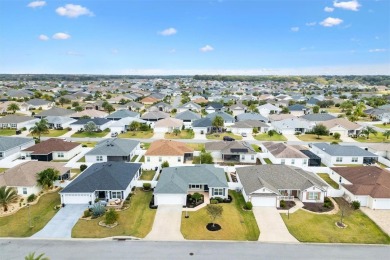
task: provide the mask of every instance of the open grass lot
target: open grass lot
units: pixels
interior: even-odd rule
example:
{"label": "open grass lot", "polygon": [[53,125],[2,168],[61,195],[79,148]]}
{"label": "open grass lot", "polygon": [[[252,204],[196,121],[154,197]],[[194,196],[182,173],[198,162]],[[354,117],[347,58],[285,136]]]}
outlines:
{"label": "open grass lot", "polygon": [[332,106],[333,107],[327,108],[320,108],[320,110],[324,110],[328,112],[329,113],[342,113],[342,109],[341,108]]}
{"label": "open grass lot", "polygon": [[387,143],[390,142],[390,140],[383,136],[383,134],[378,132],[376,136],[372,134],[371,133],[368,140],[366,137],[361,137],[355,138],[356,141],[361,142],[372,143],[383,142]]}
{"label": "open grass lot", "polygon": [[282,135],[278,134],[274,134],[274,135],[270,137],[267,133],[262,133],[264,134],[258,134],[254,136],[255,139],[261,141],[287,141],[287,138]]}
{"label": "open grass lot", "polygon": [[172,133],[166,133],[164,137],[166,139],[193,139],[194,137],[194,132],[192,131],[183,130],[179,133],[181,134],[176,135]]}
{"label": "open grass lot", "polygon": [[207,134],[206,137],[207,139],[218,140],[223,140],[224,135],[225,136],[228,136],[234,138],[236,140],[242,140],[242,136],[233,134],[234,133],[230,133],[224,132],[226,133],[211,134]]}
{"label": "open grass lot", "polygon": [[154,134],[152,130],[148,131],[129,131],[118,135],[119,138],[149,138],[153,137]]}
{"label": "open grass lot", "polygon": [[28,210],[26,207],[20,210],[14,214],[10,216],[0,218],[0,237],[28,237],[34,234],[42,229],[56,213],[58,211],[53,209],[55,206],[60,204],[60,197],[58,193],[56,192],[53,193],[45,194],[39,199],[38,203],[30,207],[31,223],[33,227],[29,228]]}
{"label": "open grass lot", "polygon": [[390,124],[382,125],[384,124],[374,124],[374,126],[384,129],[385,129],[389,130],[390,128]]}
{"label": "open grass lot", "polygon": [[155,218],[156,210],[149,209],[149,203],[152,196],[152,192],[145,192],[137,188],[136,194],[131,197],[130,208],[124,211],[118,212],[119,216],[118,221],[119,225],[113,228],[105,228],[98,225],[98,221],[102,221],[103,217],[87,221],[82,219],[78,221],[72,230],[72,237],[77,238],[101,238],[115,236],[133,236],[143,238],[150,232]]}
{"label": "open grass lot", "polygon": [[[58,137],[63,135],[69,131],[65,129],[63,130],[58,130],[53,129],[49,130],[49,133],[45,134],[40,135],[43,137]],[[30,134],[27,136],[35,136],[31,134]]]}
{"label": "open grass lot", "polygon": [[0,136],[11,136],[16,134],[16,129],[0,129]]}
{"label": "open grass lot", "polygon": [[319,140],[318,137],[319,136],[312,134],[305,134],[301,135],[297,135],[297,138],[301,140],[301,141],[314,142],[327,142],[338,141],[332,136],[320,136]]}
{"label": "open grass lot", "polygon": [[205,148],[205,145],[201,143],[186,143],[187,146],[192,148],[197,151],[200,151]]}
{"label": "open grass lot", "polygon": [[140,177],[141,180],[151,181],[153,178],[156,172],[153,170],[142,170],[142,173]]}
{"label": "open grass lot", "polygon": [[100,132],[94,132],[90,133],[86,132],[76,133],[71,136],[71,137],[78,138],[100,138],[105,136],[110,133],[109,132],[104,131]]}
{"label": "open grass lot", "polygon": [[320,177],[327,183],[332,187],[336,189],[340,188],[339,187],[339,184],[334,181],[334,180],[330,178],[329,174],[325,173],[318,173],[319,178]]}
{"label": "open grass lot", "polygon": [[87,147],[92,147],[92,148],[96,146],[97,142],[78,142],[81,143],[83,145],[85,145]]}
{"label": "open grass lot", "polygon": [[199,210],[194,212],[189,212],[189,218],[184,218],[186,212],[183,212],[181,227],[181,231],[185,239],[198,240],[226,240],[257,241],[260,232],[252,211],[244,211],[242,208],[244,204],[244,200],[241,194],[239,194],[234,191],[229,191],[229,193],[233,198],[233,203],[222,203],[217,205],[223,205],[223,210],[222,217],[217,219],[215,222],[221,225],[222,229],[218,231],[214,232],[209,231],[206,229],[206,225],[211,222],[209,217],[205,208]]}
{"label": "open grass lot", "polygon": [[[343,222],[347,225],[347,228],[343,229],[337,227],[334,223],[340,220],[340,212],[334,215],[318,214],[310,213],[299,209],[298,211],[290,215],[289,220],[286,214],[281,214],[282,217],[290,233],[301,242],[335,243],[350,243],[373,244],[390,244],[390,237],[383,232],[375,223],[359,210],[352,211],[346,215]],[[342,199],[334,198],[339,203],[345,203]]]}

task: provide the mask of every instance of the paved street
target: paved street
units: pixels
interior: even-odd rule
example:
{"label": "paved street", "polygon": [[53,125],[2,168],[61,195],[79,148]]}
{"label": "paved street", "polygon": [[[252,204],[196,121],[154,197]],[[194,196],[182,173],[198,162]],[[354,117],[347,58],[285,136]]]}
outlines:
{"label": "paved street", "polygon": [[390,246],[356,245],[304,244],[279,244],[252,242],[219,242],[211,241],[177,242],[124,241],[98,240],[56,240],[0,239],[0,259],[15,260],[23,259],[29,252],[43,253],[51,259],[59,259],[63,260],[70,259],[127,259],[131,257],[131,259],[185,259],[189,258],[194,259],[307,259],[313,260],[318,259],[387,259],[390,251]]}

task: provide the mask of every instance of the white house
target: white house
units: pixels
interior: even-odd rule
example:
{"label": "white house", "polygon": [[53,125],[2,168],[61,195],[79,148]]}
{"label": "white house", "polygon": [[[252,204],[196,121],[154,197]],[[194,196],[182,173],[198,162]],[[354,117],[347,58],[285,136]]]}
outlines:
{"label": "white house", "polygon": [[0,136],[0,160],[4,159],[5,158],[15,158],[15,159],[19,157],[22,150],[32,146],[36,144],[33,138],[15,137],[10,137]]}
{"label": "white house", "polygon": [[273,164],[278,164],[295,166],[300,167],[308,167],[309,157],[303,153],[299,150],[292,146],[284,143],[264,142],[259,145],[262,150],[262,152],[266,154],[266,156],[270,159]]}
{"label": "white house", "polygon": [[88,163],[95,163],[100,162],[115,161],[130,162],[133,157],[134,156],[139,154],[141,150],[139,141],[126,139],[109,138],[99,142],[93,149],[85,154],[85,161]]}
{"label": "white house", "polygon": [[0,119],[0,128],[7,129],[7,128],[14,129],[18,129],[26,128],[28,129],[32,127],[35,123],[39,121],[39,119],[27,116],[11,115],[7,115],[1,118]]}
{"label": "white house", "polygon": [[330,134],[332,134],[339,133],[341,137],[355,136],[359,134],[363,128],[364,127],[360,125],[350,121],[344,118],[337,118],[329,120],[328,120],[321,123],[322,124],[329,130]]}
{"label": "white house", "polygon": [[258,110],[261,115],[268,118],[269,115],[272,114],[279,114],[282,110],[282,109],[271,104],[268,103],[257,107]]}
{"label": "white house", "polygon": [[249,135],[253,134],[253,130],[256,129],[258,133],[267,133],[270,128],[271,127],[267,124],[260,121],[254,120],[243,120],[245,121],[240,121],[231,126],[231,131],[232,133],[240,135],[244,133],[248,135]]}
{"label": "white house", "polygon": [[111,125],[114,121],[106,119],[107,118],[94,118],[90,119],[80,119],[75,122],[71,123],[71,126],[72,130],[80,131],[78,130],[84,129],[85,125],[90,122],[92,122],[96,125],[97,129],[99,129],[103,131],[111,126]]}
{"label": "white house", "polygon": [[179,119],[169,117],[169,118],[162,119],[158,121],[154,124],[154,133],[171,133],[176,129],[181,130],[183,126],[183,121]]}
{"label": "white house", "polygon": [[205,151],[210,152],[215,162],[223,162],[230,163],[228,162],[239,163],[252,163],[250,164],[256,163],[256,152],[250,144],[246,142],[238,141],[218,141],[214,142],[205,142]]}
{"label": "white house", "polygon": [[271,123],[271,124],[278,133],[285,135],[292,135],[298,132],[300,133],[304,133],[311,130],[312,128],[312,124],[305,120],[297,118],[288,118],[290,119],[286,119],[279,121],[275,121]]}

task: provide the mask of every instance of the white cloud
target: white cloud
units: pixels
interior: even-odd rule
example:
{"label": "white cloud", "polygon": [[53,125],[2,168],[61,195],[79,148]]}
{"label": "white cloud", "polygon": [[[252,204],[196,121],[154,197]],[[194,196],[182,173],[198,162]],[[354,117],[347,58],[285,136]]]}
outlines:
{"label": "white cloud", "polygon": [[42,41],[46,41],[49,40],[49,37],[43,34],[42,34],[38,36],[38,39]]}
{"label": "white cloud", "polygon": [[318,23],[314,22],[309,22],[304,25],[308,26],[314,26]]}
{"label": "white cloud", "polygon": [[54,39],[59,40],[66,40],[72,37],[69,34],[60,32],[55,34],[51,37]]}
{"label": "white cloud", "polygon": [[385,52],[388,50],[383,48],[382,49],[378,48],[375,49],[370,49],[369,51],[370,53],[379,52]]}
{"label": "white cloud", "polygon": [[214,48],[213,47],[209,45],[205,45],[204,47],[200,48],[200,51],[203,52],[209,52],[214,50]]}
{"label": "white cloud", "polygon": [[297,32],[301,29],[298,27],[292,27],[291,30],[293,32]]}
{"label": "white cloud", "polygon": [[66,4],[66,5],[62,7],[58,7],[56,10],[56,13],[61,16],[65,16],[71,18],[76,18],[76,17],[84,15],[93,16],[94,14],[88,9],[87,8],[80,5],[68,4]]}
{"label": "white cloud", "polygon": [[329,17],[327,18],[321,22],[320,23],[322,26],[327,27],[332,27],[340,24],[344,21],[342,19]]}
{"label": "white cloud", "polygon": [[325,7],[324,10],[326,12],[333,12],[334,10],[334,8],[330,7]]}
{"label": "white cloud", "polygon": [[333,2],[333,6],[337,8],[345,9],[347,10],[358,11],[360,6],[361,6],[358,2],[357,0],[353,0],[351,1],[341,2],[335,1]]}
{"label": "white cloud", "polygon": [[176,29],[171,27],[157,33],[163,36],[169,36],[173,35],[177,33],[177,30]]}
{"label": "white cloud", "polygon": [[34,2],[31,2],[26,6],[32,8],[42,7],[46,5],[46,2],[44,1],[32,1]]}

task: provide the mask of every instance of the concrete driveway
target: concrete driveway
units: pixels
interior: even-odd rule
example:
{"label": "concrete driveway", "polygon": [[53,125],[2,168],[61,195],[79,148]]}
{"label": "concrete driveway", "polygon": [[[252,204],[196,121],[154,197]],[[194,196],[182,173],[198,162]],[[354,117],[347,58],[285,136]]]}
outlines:
{"label": "concrete driveway", "polygon": [[154,133],[153,138],[154,139],[158,140],[165,139],[165,133]]}
{"label": "concrete driveway", "polygon": [[33,235],[32,238],[71,238],[71,232],[73,227],[81,216],[82,216],[83,212],[89,206],[85,205],[71,204],[67,204],[65,207],[60,209],[57,213],[42,230]]}
{"label": "concrete driveway", "polygon": [[287,139],[289,141],[296,141],[301,142],[301,140],[297,138],[297,136],[293,134],[284,134],[284,135]]}
{"label": "concrete driveway", "polygon": [[194,140],[207,140],[206,135],[206,134],[195,133],[194,138]]}
{"label": "concrete driveway", "polygon": [[152,229],[150,233],[145,237],[145,240],[162,241],[179,241],[184,239],[180,231],[182,212],[182,205],[159,205],[157,211]]}
{"label": "concrete driveway", "polygon": [[372,220],[386,233],[389,235],[390,235],[390,210],[373,210],[369,208],[365,207],[364,207],[359,208]]}
{"label": "concrete driveway", "polygon": [[296,243],[298,242],[289,232],[282,219],[279,213],[275,207],[253,207],[253,212],[255,216],[258,225],[260,229],[260,236],[258,240],[264,242]]}

